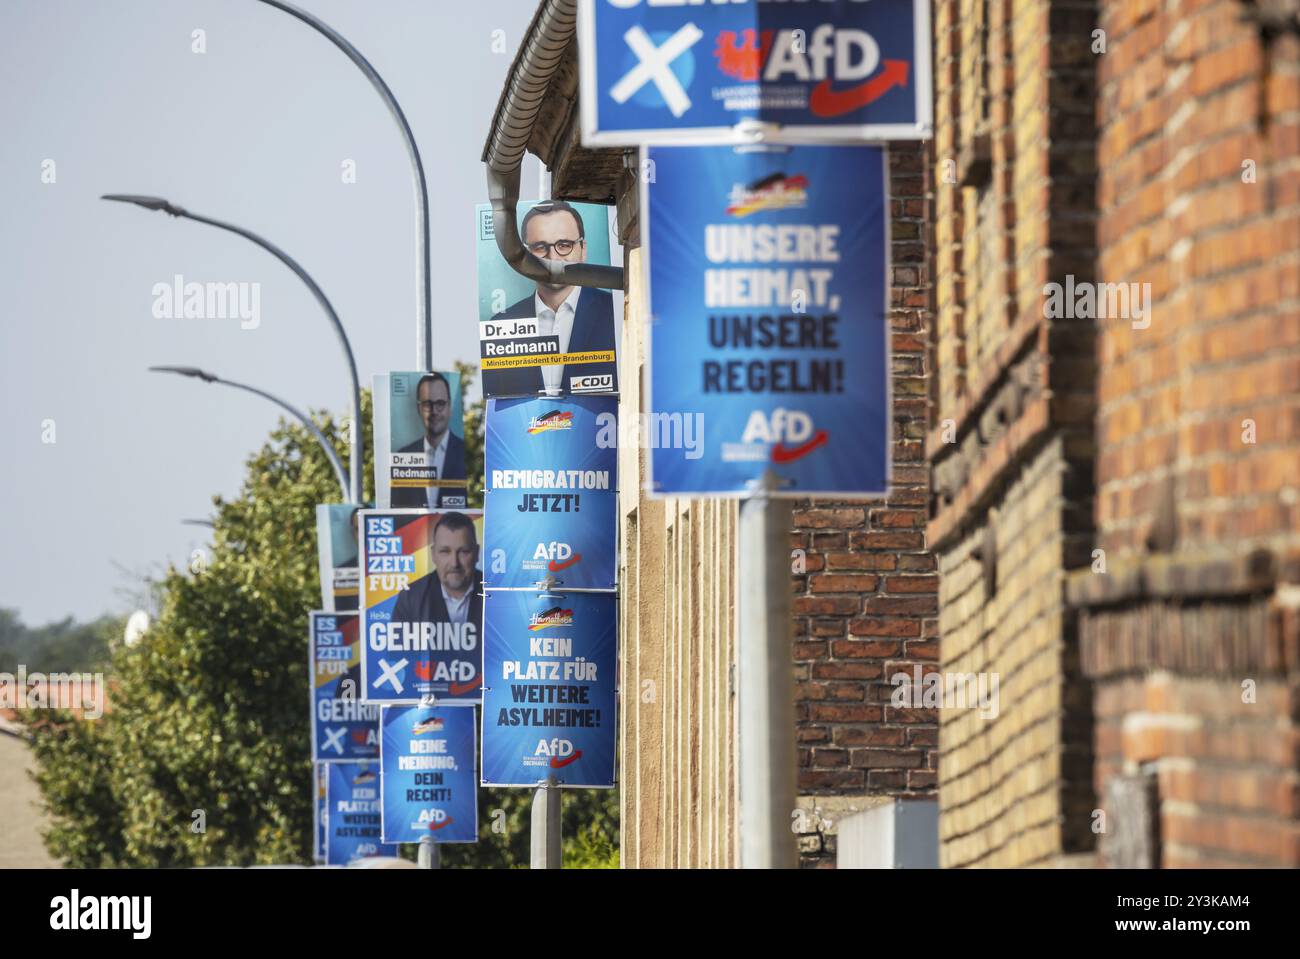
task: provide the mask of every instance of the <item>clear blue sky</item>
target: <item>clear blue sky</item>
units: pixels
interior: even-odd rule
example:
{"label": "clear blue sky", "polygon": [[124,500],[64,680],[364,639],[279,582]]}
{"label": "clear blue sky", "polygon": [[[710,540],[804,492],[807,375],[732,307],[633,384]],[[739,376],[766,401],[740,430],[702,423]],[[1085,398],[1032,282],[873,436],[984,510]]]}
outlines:
{"label": "clear blue sky", "polygon": [[[408,161],[394,123],[360,72],[324,38],[287,15],[254,0],[6,0],[0,7],[0,324],[3,331],[0,495],[0,606],[16,608],[29,624],[128,610],[122,592],[205,543],[206,531],[180,522],[210,515],[212,496],[236,493],[246,459],[280,416],[275,406],[236,391],[143,371],[154,363],[194,364],[280,394],[298,406],[347,411],[346,367],[325,318],[300,282],[267,253],[224,231],[96,199],[110,191],[159,195],[199,213],[241,224],[280,245],[320,281],[350,332],[364,386],[375,372],[415,367],[415,220]],[[480,150],[504,77],[538,0],[297,0],[348,37],[377,68],[403,105],[422,150],[431,193],[435,364],[477,360],[473,206],[485,199]],[[232,319],[155,319],[152,288],[180,273],[187,281],[260,283],[261,324],[251,331]],[[523,173],[524,196],[534,196],[538,165],[530,156]],[[206,31],[206,54],[191,52],[195,29]],[[356,161],[357,183],[342,182],[343,161]],[[56,443],[42,443],[44,420],[55,420]],[[56,183],[41,182],[45,160],[54,160]],[[505,31],[504,52],[492,51],[495,30]]]}

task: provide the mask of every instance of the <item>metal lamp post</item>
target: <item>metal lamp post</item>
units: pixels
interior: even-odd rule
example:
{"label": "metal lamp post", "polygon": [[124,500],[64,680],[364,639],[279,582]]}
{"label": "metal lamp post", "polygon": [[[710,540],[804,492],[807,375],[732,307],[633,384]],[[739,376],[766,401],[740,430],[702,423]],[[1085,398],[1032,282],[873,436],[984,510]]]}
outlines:
{"label": "metal lamp post", "polygon": [[325,453],[335,472],[345,501],[359,503],[360,499],[348,500],[350,485],[347,471],[333,446],[310,418],[287,402],[267,392],[248,385],[224,379],[196,367],[184,366],[151,366],[148,371],[171,373],[198,379],[210,383],[217,383],[248,392],[273,402],[299,420],[311,433]]}
{"label": "metal lamp post", "polygon": [[172,216],[210,225],[246,238],[275,256],[302,280],[330,319],[344,352],[351,381],[351,414],[352,418],[350,464],[351,485],[344,488],[344,498],[346,502],[358,503],[362,502],[362,427],[360,417],[360,384],[352,348],[339,316],[318,284],[297,262],[280,248],[251,231],[236,225],[190,212],[162,198],[136,195],[109,194],[100,199],[129,203],[149,210],[165,212]]}
{"label": "metal lamp post", "polygon": [[290,15],[321,33],[345,54],[361,71],[379,95],[398,126],[411,163],[417,202],[417,268],[420,274],[417,289],[417,356],[420,370],[433,370],[432,346],[431,284],[429,206],[427,184],[420,154],[411,128],[399,104],[384,80],[366,58],[342,35],[311,13],[283,0],[259,0]]}

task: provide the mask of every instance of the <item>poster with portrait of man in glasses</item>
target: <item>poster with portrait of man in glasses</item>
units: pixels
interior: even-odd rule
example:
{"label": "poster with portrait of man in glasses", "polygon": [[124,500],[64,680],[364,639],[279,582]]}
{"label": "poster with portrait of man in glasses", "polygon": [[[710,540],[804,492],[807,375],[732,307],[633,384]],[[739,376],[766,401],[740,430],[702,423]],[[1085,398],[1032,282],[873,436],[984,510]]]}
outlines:
{"label": "poster with portrait of man in glasses", "polygon": [[[621,317],[621,299],[608,290],[529,280],[513,270],[501,255],[496,242],[491,206],[481,204],[477,210],[481,382],[485,396],[550,395],[617,392],[617,317]],[[518,204],[519,230],[523,242],[534,255],[546,260],[607,265],[611,264],[611,236],[608,206],[552,200]]]}
{"label": "poster with portrait of man in glasses", "polygon": [[376,499],[379,508],[457,509],[467,506],[467,470],[460,377],[457,372],[398,372],[376,375],[373,382]]}

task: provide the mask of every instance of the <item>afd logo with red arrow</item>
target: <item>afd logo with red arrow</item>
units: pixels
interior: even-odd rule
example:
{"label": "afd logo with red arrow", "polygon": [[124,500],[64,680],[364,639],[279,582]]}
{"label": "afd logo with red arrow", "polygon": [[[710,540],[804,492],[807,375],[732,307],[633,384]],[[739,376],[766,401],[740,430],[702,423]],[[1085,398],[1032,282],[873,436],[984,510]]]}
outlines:
{"label": "afd logo with red arrow", "polygon": [[538,543],[534,552],[533,561],[538,562],[545,561],[547,569],[551,572],[559,572],[573,566],[582,560],[581,554],[575,552],[569,544],[557,541]]}
{"label": "afd logo with red arrow", "polygon": [[420,810],[417,821],[418,824],[427,824],[428,831],[435,831],[445,828],[454,821],[452,816],[444,810],[434,807]]}
{"label": "afd logo with red arrow", "polygon": [[812,419],[808,414],[779,407],[768,413],[761,410],[754,410],[748,419],[742,439],[743,444],[769,444],[771,461],[778,464],[787,464],[799,460],[827,444],[829,440],[829,432],[825,430],[815,430]]}
{"label": "afd logo with red arrow", "polygon": [[412,667],[416,679],[422,682],[444,682],[448,684],[448,695],[455,697],[463,696],[481,686],[482,679],[473,663],[463,660],[457,660],[450,663],[436,662],[426,659],[415,661]]}
{"label": "afd logo with red arrow", "polygon": [[816,83],[809,96],[808,109],[817,117],[835,117],[854,112],[878,100],[891,90],[907,86],[910,72],[908,60],[882,59],[878,43],[869,32],[823,24],[808,32],[797,29],[720,31],[715,40],[714,53],[720,72],[741,82],[784,83]]}
{"label": "afd logo with red arrow", "polygon": [[582,751],[575,748],[572,742],[568,740],[555,738],[548,741],[544,739],[540,740],[533,756],[548,758],[550,768],[564,768],[582,757]]}

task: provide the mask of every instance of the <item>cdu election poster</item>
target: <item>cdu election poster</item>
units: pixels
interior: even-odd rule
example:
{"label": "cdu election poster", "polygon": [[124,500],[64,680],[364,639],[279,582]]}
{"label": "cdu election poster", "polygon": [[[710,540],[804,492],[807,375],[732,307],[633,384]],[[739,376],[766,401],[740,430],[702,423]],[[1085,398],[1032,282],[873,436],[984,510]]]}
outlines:
{"label": "cdu election poster", "polygon": [[482,593],[479,566],[482,511],[362,510],[362,625],[365,643],[362,658],[362,699],[371,702],[415,704],[432,695],[437,701],[478,702],[481,694]]}
{"label": "cdu election poster", "polygon": [[380,838],[381,826],[379,768],[377,761],[328,763],[326,864],[331,865],[345,865],[364,857],[397,855],[396,845],[382,843]]}
{"label": "cdu election poster", "polygon": [[318,504],[316,508],[318,551],[318,562],[323,608],[327,611],[356,611],[359,600],[359,578],[357,528],[359,506],[352,504]]}
{"label": "cdu election poster", "polygon": [[[481,383],[484,396],[617,392],[617,341],[622,311],[622,297],[607,290],[533,282],[515,271],[502,256],[496,242],[492,208],[484,203],[476,208]],[[542,259],[605,265],[611,264],[611,231],[608,206],[552,200],[518,204],[518,233],[529,250]]]}
{"label": "cdu election poster", "polygon": [[465,508],[467,501],[467,468],[460,375],[455,372],[396,372],[373,377],[376,500],[379,508]]}
{"label": "cdu election poster", "polygon": [[325,863],[326,851],[327,792],[328,766],[322,763],[313,763],[314,796],[313,801],[313,821],[314,843],[313,862]]}
{"label": "cdu election poster", "polygon": [[765,124],[768,141],[803,142],[816,139],[875,140],[928,138],[932,128],[929,7],[927,0],[820,0],[813,2],[706,3],[702,0],[583,0],[578,20],[582,140],[585,146],[629,146],[668,142],[745,142],[746,129]]}
{"label": "cdu election poster", "polygon": [[615,783],[617,593],[539,593],[524,591],[492,591],[486,603],[482,753],[482,785],[487,786],[533,786],[553,775],[561,786],[610,787]]}
{"label": "cdu election poster", "polygon": [[[882,496],[887,489],[891,459],[889,332],[888,188],[884,149],[872,146],[800,146],[752,153],[723,147],[648,147],[657,177],[642,185],[649,278],[651,356],[647,418],[652,424],[650,495],[749,495],[766,477],[775,496]],[[701,424],[703,445],[682,442],[671,427],[675,420]]]}
{"label": "cdu election poster", "polygon": [[531,588],[553,576],[555,585],[570,589],[613,589],[616,578],[617,485],[616,478],[618,430],[616,397],[570,397],[562,398],[491,398],[487,401],[485,465],[485,585],[490,588]]}
{"label": "cdu election poster", "polygon": [[475,842],[477,838],[476,722],[474,706],[425,707],[409,706],[384,706],[382,717],[382,839],[389,843],[417,843],[427,834],[440,843]]}
{"label": "cdu election poster", "polygon": [[359,614],[355,612],[330,613],[312,611],[310,615],[310,668],[313,679],[312,712],[313,758],[318,762],[373,759],[379,756],[379,708],[377,704],[363,702],[360,695],[361,673],[361,653],[359,639]]}

